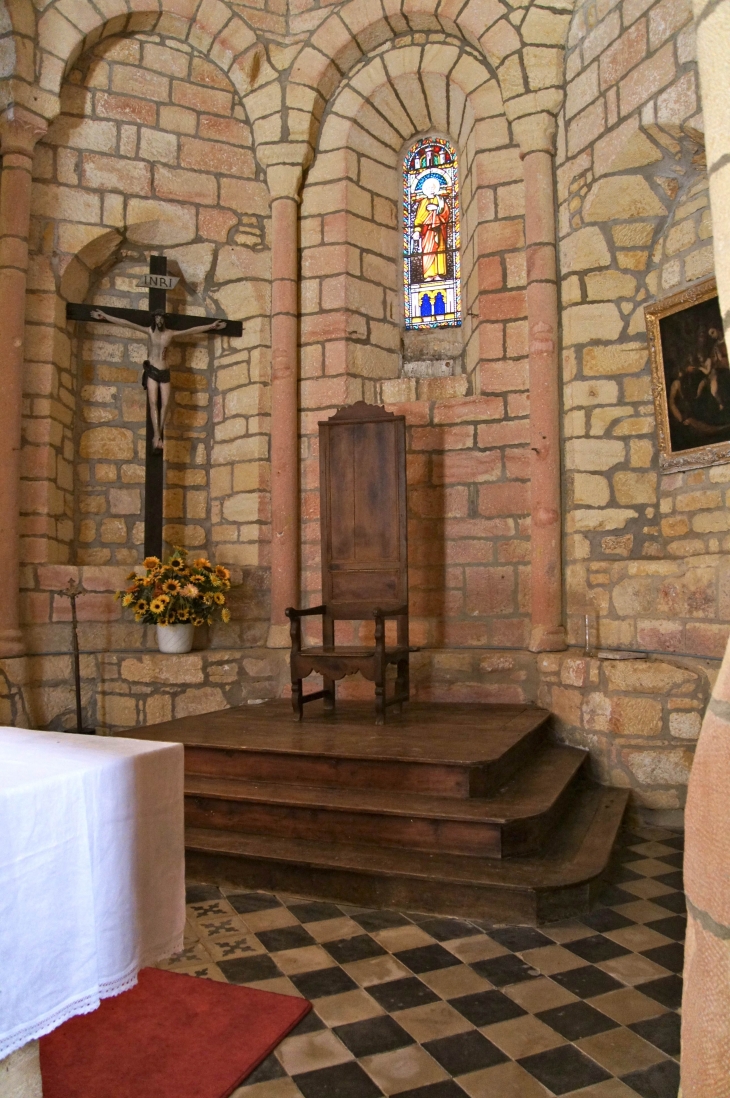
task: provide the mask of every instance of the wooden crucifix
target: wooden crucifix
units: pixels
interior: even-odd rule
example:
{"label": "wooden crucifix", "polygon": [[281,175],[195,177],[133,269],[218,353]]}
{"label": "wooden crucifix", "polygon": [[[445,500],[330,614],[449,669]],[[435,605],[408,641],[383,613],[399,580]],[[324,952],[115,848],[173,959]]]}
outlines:
{"label": "wooden crucifix", "polygon": [[145,531],[144,544],[145,556],[162,556],[162,541],[164,468],[162,442],[170,394],[170,371],[165,362],[166,351],[176,332],[183,334],[200,334],[213,331],[230,336],[242,336],[241,321],[217,320],[201,323],[205,318],[166,312],[166,292],[174,288],[180,279],[167,275],[167,260],[165,256],[151,255],[149,271],[140,284],[148,288],[148,310],[140,310],[112,307],[102,308],[81,304],[68,303],[66,309],[67,320],[108,323],[141,331],[148,337],[148,357],[144,364],[142,383],[147,393],[145,492]]}

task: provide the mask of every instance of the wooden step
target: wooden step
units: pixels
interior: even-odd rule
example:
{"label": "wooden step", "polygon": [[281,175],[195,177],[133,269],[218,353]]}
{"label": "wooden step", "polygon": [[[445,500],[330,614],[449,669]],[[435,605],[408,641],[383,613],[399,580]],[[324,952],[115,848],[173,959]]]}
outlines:
{"label": "wooden step", "polygon": [[588,754],[576,748],[548,745],[499,791],[485,798],[458,799],[409,792],[289,783],[285,760],[280,760],[280,775],[286,780],[266,782],[186,774],[186,822],[190,827],[218,829],[312,841],[339,842],[494,857],[531,853],[539,850],[576,790],[575,780]]}
{"label": "wooden step", "polygon": [[547,846],[538,856],[498,860],[432,852],[239,833],[205,828],[189,828],[186,837],[188,875],[196,879],[255,889],[275,890],[336,900],[344,903],[531,924],[578,915],[590,909],[592,886],[606,867],[628,801],[628,791],[585,784]]}
{"label": "wooden step", "polygon": [[334,785],[353,789],[398,791],[459,798],[484,797],[499,789],[535,752],[547,738],[549,712],[532,706],[409,704],[384,727],[375,727],[372,706],[338,706],[334,716],[326,715],[316,702],[301,724],[294,724],[287,702],[271,702],[257,707],[245,706],[205,715],[185,718],[136,730],[136,737],[184,742],[187,774],[262,782],[288,781],[295,784]]}

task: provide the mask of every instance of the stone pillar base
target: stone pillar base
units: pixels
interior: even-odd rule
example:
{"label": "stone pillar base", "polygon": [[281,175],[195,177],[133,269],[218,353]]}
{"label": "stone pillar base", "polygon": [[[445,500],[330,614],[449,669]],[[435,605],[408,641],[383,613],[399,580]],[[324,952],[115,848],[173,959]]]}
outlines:
{"label": "stone pillar base", "polygon": [[568,648],[564,626],[552,627],[548,627],[540,625],[532,627],[529,646],[530,651],[534,652],[553,651],[562,651]]}
{"label": "stone pillar base", "polygon": [[39,1043],[36,1039],[12,1053],[0,1062],[0,1095],[4,1098],[42,1098],[42,1085],[39,1055]]}
{"label": "stone pillar base", "polygon": [[289,648],[291,643],[290,638],[290,627],[288,623],[279,625],[275,624],[270,625],[267,640],[267,647],[272,648]]}

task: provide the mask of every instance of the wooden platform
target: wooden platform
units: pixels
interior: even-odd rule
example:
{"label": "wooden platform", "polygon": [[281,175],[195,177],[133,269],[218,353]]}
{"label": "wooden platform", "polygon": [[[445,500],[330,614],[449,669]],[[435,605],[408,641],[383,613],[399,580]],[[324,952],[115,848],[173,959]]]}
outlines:
{"label": "wooden platform", "polygon": [[183,742],[186,760],[186,842],[189,874],[205,879],[329,898],[357,904],[532,923],[584,912],[590,905],[593,886],[606,866],[627,802],[627,791],[596,786],[585,776],[587,752],[551,742],[548,712],[529,706],[409,704],[383,728],[374,726],[372,706],[342,703],[333,717],[313,703],[303,723],[295,725],[287,702],[273,702],[185,718],[136,730],[135,737]]}

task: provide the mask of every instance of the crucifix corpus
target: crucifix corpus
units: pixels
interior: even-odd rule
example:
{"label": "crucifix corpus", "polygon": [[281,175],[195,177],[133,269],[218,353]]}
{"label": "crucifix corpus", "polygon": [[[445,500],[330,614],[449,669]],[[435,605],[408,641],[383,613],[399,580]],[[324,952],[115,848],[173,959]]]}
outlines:
{"label": "crucifix corpus", "polygon": [[138,284],[148,289],[148,310],[109,307],[104,309],[88,305],[68,303],[66,309],[67,320],[94,321],[132,328],[145,334],[148,339],[148,358],[144,361],[142,384],[148,393],[146,435],[145,499],[145,555],[162,557],[163,477],[163,439],[171,389],[169,369],[166,365],[166,350],[177,334],[188,335],[216,332],[222,335],[242,336],[242,322],[218,319],[200,324],[205,318],[166,312],[166,293],[177,285],[179,278],[167,275],[167,260],[165,256],[151,255],[149,271]]}

